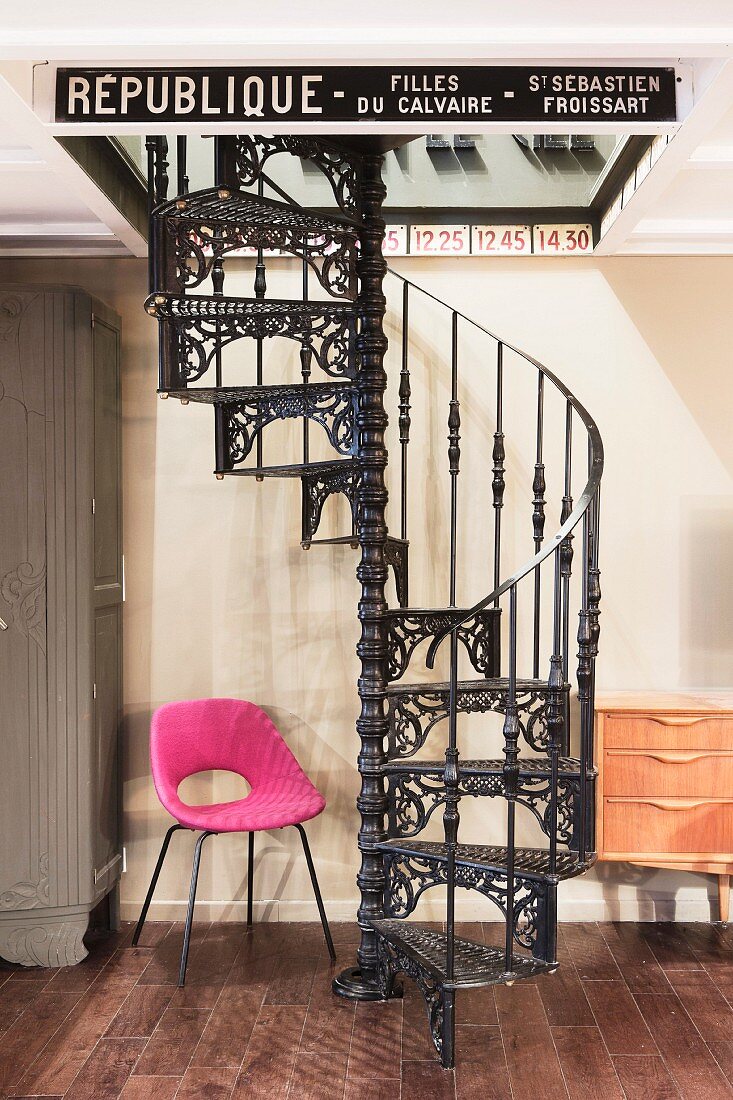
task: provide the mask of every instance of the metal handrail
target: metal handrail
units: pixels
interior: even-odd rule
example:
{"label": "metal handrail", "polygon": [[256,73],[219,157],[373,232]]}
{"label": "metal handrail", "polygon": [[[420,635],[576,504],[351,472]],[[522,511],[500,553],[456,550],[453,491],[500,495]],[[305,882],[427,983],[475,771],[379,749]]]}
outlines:
{"label": "metal handrail", "polygon": [[452,624],[436,634],[428,650],[426,663],[429,668],[433,669],[438,649],[446,637],[495,601],[549,557],[580,522],[593,500],[599,487],[604,465],[604,453],[601,437],[593,418],[582,404],[552,371],[530,355],[504,340],[487,328],[417,284],[389,268],[389,274],[423,294],[535,367],[560,393],[577,413],[585,427],[589,438],[590,451],[588,479],[573,509],[554,535],[544,542],[541,550],[485,597],[467,610],[461,610],[453,620]]}

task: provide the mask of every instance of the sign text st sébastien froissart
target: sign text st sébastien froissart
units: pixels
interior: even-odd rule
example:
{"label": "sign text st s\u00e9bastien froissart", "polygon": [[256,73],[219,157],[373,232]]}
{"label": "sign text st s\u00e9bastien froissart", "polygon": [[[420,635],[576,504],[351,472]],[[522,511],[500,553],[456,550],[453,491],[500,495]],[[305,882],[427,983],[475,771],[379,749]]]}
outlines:
{"label": "sign text st s\u00e9bastien froissart", "polygon": [[292,68],[101,69],[59,68],[56,89],[56,122],[174,122],[304,122],[320,120],[327,123],[390,122],[462,123],[671,122],[676,120],[676,75],[673,67],[460,66],[439,68],[356,67]]}

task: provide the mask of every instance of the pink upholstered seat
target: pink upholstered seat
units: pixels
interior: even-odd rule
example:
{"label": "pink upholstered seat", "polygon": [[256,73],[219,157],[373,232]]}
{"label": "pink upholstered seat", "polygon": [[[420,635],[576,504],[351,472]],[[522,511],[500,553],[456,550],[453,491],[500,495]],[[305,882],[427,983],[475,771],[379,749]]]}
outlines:
{"label": "pink upholstered seat", "polygon": [[[325,800],[307,777],[271,720],[253,703],[234,699],[215,698],[165,704],[152,717],[150,748],[152,772],[158,797],[165,808],[185,828],[215,832],[249,832],[276,829],[304,822],[317,816],[325,807]],[[227,770],[243,776],[252,787],[248,797],[230,802],[196,806],[187,805],[178,796],[179,784],[190,775],[213,770]]]}

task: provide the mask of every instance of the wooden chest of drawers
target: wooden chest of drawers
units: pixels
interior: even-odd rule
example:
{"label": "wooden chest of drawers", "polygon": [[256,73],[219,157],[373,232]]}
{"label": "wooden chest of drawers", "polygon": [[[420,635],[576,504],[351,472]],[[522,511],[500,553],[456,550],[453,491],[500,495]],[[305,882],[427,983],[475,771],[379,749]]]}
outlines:
{"label": "wooden chest of drawers", "polygon": [[599,859],[718,874],[720,919],[728,920],[730,876],[733,871],[733,693],[708,694],[616,692],[596,696],[596,756],[599,768],[597,792],[597,843]]}

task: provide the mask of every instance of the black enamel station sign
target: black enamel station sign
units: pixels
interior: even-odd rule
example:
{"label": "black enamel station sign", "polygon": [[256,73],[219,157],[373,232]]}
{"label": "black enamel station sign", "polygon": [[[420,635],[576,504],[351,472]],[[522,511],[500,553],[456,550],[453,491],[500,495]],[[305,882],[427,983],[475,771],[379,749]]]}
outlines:
{"label": "black enamel station sign", "polygon": [[475,123],[676,122],[676,75],[673,67],[542,67],[519,66],[419,68],[373,67],[155,69],[58,69],[56,92],[56,122],[102,123],[223,122],[298,122],[357,123]]}

